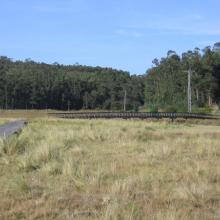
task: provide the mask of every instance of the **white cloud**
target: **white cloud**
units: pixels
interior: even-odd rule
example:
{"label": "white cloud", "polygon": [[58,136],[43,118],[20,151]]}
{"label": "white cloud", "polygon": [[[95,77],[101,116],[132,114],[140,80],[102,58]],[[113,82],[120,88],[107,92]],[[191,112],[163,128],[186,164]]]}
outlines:
{"label": "white cloud", "polygon": [[173,22],[169,23],[165,23],[155,24],[153,27],[151,26],[152,29],[170,32],[178,34],[187,35],[198,35],[215,36],[220,35],[220,28],[219,30],[217,26],[210,25],[207,23],[196,23],[192,24],[180,22],[179,23]]}
{"label": "white cloud", "polygon": [[213,36],[218,36],[220,35],[220,31],[219,27],[220,25],[218,21],[212,22],[208,22],[202,15],[196,14],[192,14],[181,17],[174,16],[170,18],[152,17],[150,20],[146,21],[141,21],[133,23],[130,24],[124,27],[128,32],[128,29],[131,33],[133,31],[137,31],[142,35],[148,31],[155,31],[155,33],[162,34],[171,34],[192,35]]}

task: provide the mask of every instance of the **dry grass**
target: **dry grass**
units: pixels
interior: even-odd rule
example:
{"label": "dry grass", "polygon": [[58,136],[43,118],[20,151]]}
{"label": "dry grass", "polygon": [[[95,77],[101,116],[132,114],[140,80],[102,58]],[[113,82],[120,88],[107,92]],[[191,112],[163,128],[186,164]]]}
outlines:
{"label": "dry grass", "polygon": [[[6,119],[4,118],[13,119],[27,119],[32,120],[30,119],[44,118],[48,118],[48,113],[68,112],[81,112],[79,111],[88,112],[94,112],[94,110],[80,110],[62,111],[49,109],[39,110],[34,109],[32,110],[23,110],[25,109],[17,110],[4,110],[0,109],[0,119]],[[95,110],[96,112],[99,111],[104,111],[102,110]]]}
{"label": "dry grass", "polygon": [[0,118],[3,119],[7,118],[10,119],[25,119],[23,118],[28,119],[39,118],[48,117],[47,114],[49,110],[48,111],[46,110],[0,110]]}
{"label": "dry grass", "polygon": [[212,125],[208,126],[202,125],[172,124],[168,122],[127,121],[121,120],[69,120],[37,119],[28,125],[19,136],[15,136],[0,143],[0,219],[98,219],[102,220],[137,219],[161,219],[165,220],[184,219],[220,219],[220,131],[218,126]]}

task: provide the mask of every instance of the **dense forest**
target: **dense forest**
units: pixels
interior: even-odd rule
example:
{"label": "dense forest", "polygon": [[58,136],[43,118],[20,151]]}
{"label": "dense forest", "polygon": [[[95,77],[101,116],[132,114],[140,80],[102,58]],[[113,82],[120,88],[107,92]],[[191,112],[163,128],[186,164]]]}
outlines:
{"label": "dense forest", "polygon": [[208,47],[201,51],[197,47],[195,50],[184,53],[180,56],[173,51],[168,51],[167,56],[161,60],[155,59],[153,62],[153,67],[147,70],[146,74],[142,75],[132,75],[127,72],[117,70],[109,68],[93,67],[78,65],[61,65],[57,63],[52,64],[38,63],[29,59],[24,61],[14,61],[8,57],[0,56],[0,109],[57,109],[59,110],[86,109],[123,110],[125,98],[126,96],[126,110],[136,110],[141,106],[145,105],[148,109],[157,108],[174,110],[174,108],[180,111],[186,111],[187,103],[187,71],[190,67],[193,71],[192,78],[192,95],[193,105],[199,107],[203,107],[211,105],[220,101],[220,56]]}
{"label": "dense forest", "polygon": [[6,57],[0,57],[0,107],[3,109],[56,109],[60,110],[83,109],[96,109],[119,110],[123,109],[124,98],[126,93],[127,110],[137,109],[139,106],[144,104],[144,87],[143,76],[130,75],[128,72],[118,71],[110,68],[92,67],[77,65],[72,65],[66,66],[55,63],[51,65],[43,63],[37,63],[31,60],[19,61],[13,61]]}
{"label": "dense forest", "polygon": [[179,111],[187,111],[187,87],[188,89],[187,80],[187,70],[192,69],[192,79],[191,83],[192,89],[192,102],[194,107],[203,107],[210,106],[215,103],[219,104],[220,98],[220,54],[214,52],[208,47],[204,48],[201,52],[199,48],[195,48],[193,51],[189,51],[179,56],[173,51],[168,51],[167,57],[160,60],[155,59],[153,62],[154,66],[150,69],[147,72],[145,83],[145,105],[149,106],[153,106],[156,108],[166,108],[170,107],[170,111],[175,109]]}

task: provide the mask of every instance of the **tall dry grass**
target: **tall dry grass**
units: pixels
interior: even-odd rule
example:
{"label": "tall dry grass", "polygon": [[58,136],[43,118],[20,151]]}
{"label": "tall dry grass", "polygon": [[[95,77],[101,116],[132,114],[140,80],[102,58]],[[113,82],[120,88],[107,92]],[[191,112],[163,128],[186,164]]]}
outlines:
{"label": "tall dry grass", "polygon": [[220,219],[220,131],[218,126],[197,125],[169,123],[165,121],[157,122],[113,120],[68,120],[38,119],[27,125],[19,136],[15,136],[0,142],[0,219],[112,219],[212,219]]}

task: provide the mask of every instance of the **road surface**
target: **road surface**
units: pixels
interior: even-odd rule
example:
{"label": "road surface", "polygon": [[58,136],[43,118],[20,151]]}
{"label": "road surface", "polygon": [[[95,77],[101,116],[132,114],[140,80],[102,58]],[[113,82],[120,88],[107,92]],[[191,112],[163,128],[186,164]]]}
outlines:
{"label": "road surface", "polygon": [[25,120],[19,120],[11,122],[1,125],[0,128],[0,138],[6,138],[11,135],[15,133],[24,127],[24,126],[26,122]]}

